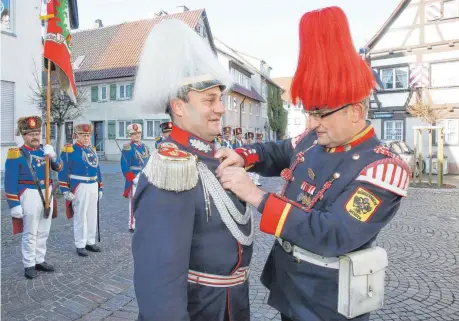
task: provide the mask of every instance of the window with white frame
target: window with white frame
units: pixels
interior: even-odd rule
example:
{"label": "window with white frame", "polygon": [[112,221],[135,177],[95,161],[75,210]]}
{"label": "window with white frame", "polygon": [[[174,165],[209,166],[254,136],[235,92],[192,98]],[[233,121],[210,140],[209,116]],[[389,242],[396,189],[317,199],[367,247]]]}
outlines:
{"label": "window with white frame", "polygon": [[9,33],[14,33],[14,20],[15,14],[14,9],[14,0],[0,0],[0,7],[1,21],[0,19],[1,25],[1,31]]}
{"label": "window with white frame", "polygon": [[242,113],[246,113],[246,103],[242,103],[241,106],[241,111]]}
{"label": "window with white frame", "polygon": [[256,116],[259,116],[260,114],[260,106],[258,103],[256,106]]}
{"label": "window with white frame", "polygon": [[384,90],[404,89],[408,89],[408,67],[397,67],[395,68],[388,68],[380,70],[380,78],[383,84]]}
{"label": "window with white frame", "polygon": [[459,86],[459,61],[453,61],[449,62],[435,63],[431,64],[431,87]]}
{"label": "window with white frame", "polygon": [[[445,119],[437,121],[437,126],[439,126],[443,127],[444,139],[444,144],[451,145],[455,145],[459,144],[459,119]],[[436,135],[436,140],[438,145],[438,141],[439,135]]]}
{"label": "window with white frame", "polygon": [[109,97],[109,87],[106,85],[102,85],[100,86],[99,87],[99,101],[107,101]]}
{"label": "window with white frame", "polygon": [[252,115],[253,113],[252,107],[252,103],[249,103],[249,109],[248,107],[249,111],[249,114]]}
{"label": "window with white frame", "polygon": [[251,88],[250,83],[250,79],[249,77],[245,77],[245,87],[250,90]]}
{"label": "window with white frame", "polygon": [[10,143],[14,142],[15,132],[15,83],[7,81],[1,80],[0,96],[1,100],[0,108],[1,110],[0,125],[0,135],[1,143]]}
{"label": "window with white frame", "polygon": [[117,98],[118,100],[122,100],[131,99],[132,97],[132,85],[130,84],[121,84],[117,86]]}
{"label": "window with white frame", "polygon": [[232,110],[232,96],[228,95],[227,98],[227,108],[228,110]]}
{"label": "window with white frame", "polygon": [[399,141],[403,140],[404,128],[404,124],[403,120],[392,120],[388,121],[384,121],[384,140],[399,140]]}
{"label": "window with white frame", "polygon": [[126,128],[133,122],[131,121],[118,121],[117,124],[118,124],[117,137],[119,139],[125,139],[129,138],[127,134]]}
{"label": "window with white frame", "polygon": [[161,123],[169,121],[168,119],[165,119],[161,120],[146,120],[145,138],[150,139],[156,138],[156,137],[160,136],[161,132],[160,125]]}
{"label": "window with white frame", "polygon": [[238,101],[237,103],[237,99],[235,96],[233,99],[233,110],[237,112],[238,110],[237,105]]}

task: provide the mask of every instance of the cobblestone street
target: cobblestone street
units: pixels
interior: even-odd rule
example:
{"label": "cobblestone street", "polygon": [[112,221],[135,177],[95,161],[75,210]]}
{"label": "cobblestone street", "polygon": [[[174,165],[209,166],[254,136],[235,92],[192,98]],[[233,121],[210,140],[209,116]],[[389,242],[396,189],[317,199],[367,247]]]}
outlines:
{"label": "cobblestone street", "polygon": [[[51,274],[39,273],[38,279],[28,280],[24,278],[20,247],[21,235],[11,237],[11,224],[6,202],[2,200],[2,275],[1,296],[2,302],[1,321],[40,320],[60,321],[75,320],[105,320],[109,321],[136,320],[138,311],[132,283],[131,235],[128,231],[127,200],[121,197],[123,182],[121,174],[111,172],[104,174],[104,196],[101,201],[101,239],[102,253],[92,253],[86,258],[77,257],[73,241],[73,222],[66,219],[61,207],[59,217],[53,220],[48,244],[47,261],[55,266],[56,272]],[[378,244],[387,250],[390,262],[386,277],[386,299],[385,308],[372,314],[372,321],[397,320],[401,321],[420,320],[459,320],[459,204],[459,190],[443,190],[409,189],[409,197],[404,201],[396,218],[383,230],[378,239]],[[274,238],[258,232],[255,240],[250,289],[252,320],[280,320],[278,313],[266,304],[268,293],[258,280]],[[272,191],[280,189],[281,180],[277,179],[262,179],[264,189]]]}

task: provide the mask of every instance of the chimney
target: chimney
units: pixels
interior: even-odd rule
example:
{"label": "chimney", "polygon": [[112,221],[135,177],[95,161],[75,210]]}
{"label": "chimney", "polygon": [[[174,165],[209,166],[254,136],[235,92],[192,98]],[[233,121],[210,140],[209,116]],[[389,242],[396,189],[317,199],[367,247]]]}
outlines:
{"label": "chimney", "polygon": [[177,6],[177,8],[182,8],[182,12],[186,12],[189,11],[189,8],[183,5],[181,6]]}
{"label": "chimney", "polygon": [[97,19],[96,21],[95,19],[95,23],[94,27],[97,28],[102,28],[103,26],[102,20],[101,19]]}
{"label": "chimney", "polygon": [[160,16],[164,15],[168,15],[168,13],[166,11],[162,10],[161,10],[157,13],[154,14],[159,17]]}

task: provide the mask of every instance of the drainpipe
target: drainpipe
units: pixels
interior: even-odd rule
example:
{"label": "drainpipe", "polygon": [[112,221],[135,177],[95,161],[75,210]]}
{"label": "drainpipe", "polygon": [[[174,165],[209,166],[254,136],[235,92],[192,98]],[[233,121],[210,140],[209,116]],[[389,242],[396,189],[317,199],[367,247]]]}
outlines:
{"label": "drainpipe", "polygon": [[246,98],[246,97],[245,95],[240,105],[240,127],[242,130],[242,105],[243,105]]}

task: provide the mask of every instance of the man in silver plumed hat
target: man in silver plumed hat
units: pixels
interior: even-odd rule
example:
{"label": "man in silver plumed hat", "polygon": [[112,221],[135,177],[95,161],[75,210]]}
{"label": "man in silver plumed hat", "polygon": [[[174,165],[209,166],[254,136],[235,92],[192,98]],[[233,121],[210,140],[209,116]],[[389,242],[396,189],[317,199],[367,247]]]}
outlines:
{"label": "man in silver plumed hat", "polygon": [[250,320],[248,289],[249,268],[252,254],[253,232],[251,208],[237,198],[233,193],[225,191],[214,174],[219,162],[214,156],[215,151],[213,141],[220,132],[220,122],[225,110],[222,100],[223,91],[231,85],[231,77],[210,49],[208,41],[179,20],[166,20],[153,29],[144,46],[137,77],[134,100],[151,113],[168,113],[173,124],[170,136],[162,142],[152,154],[140,176],[134,201],[134,211],[136,226],[132,244],[134,263],[134,285],[139,308],[139,320],[209,321]]}

